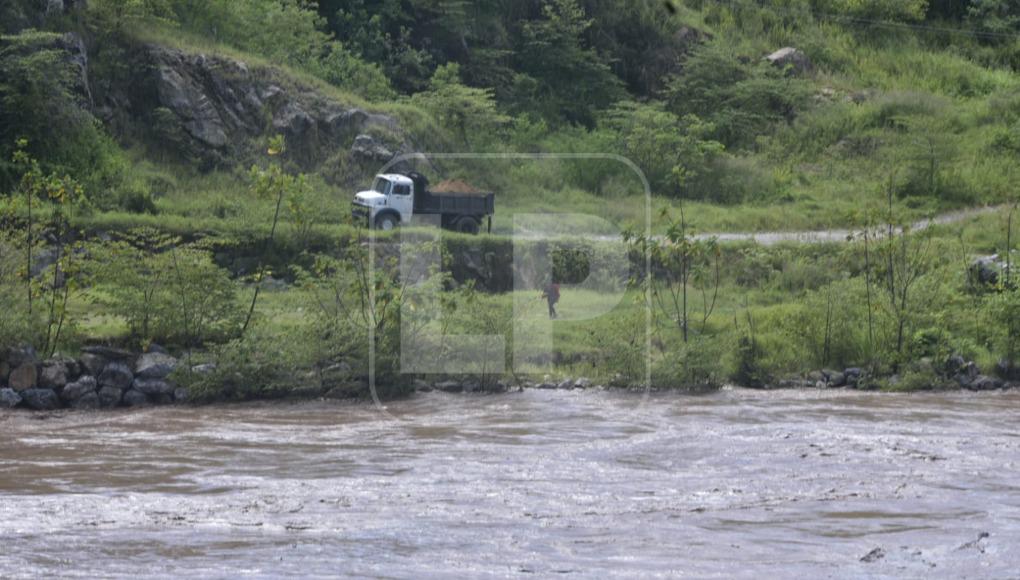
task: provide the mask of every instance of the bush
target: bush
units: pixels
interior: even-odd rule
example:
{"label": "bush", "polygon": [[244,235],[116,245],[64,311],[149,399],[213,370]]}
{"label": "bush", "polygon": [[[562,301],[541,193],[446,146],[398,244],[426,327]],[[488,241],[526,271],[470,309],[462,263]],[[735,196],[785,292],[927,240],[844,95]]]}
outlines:
{"label": "bush", "polygon": [[133,230],[124,240],[93,246],[94,267],[102,280],[100,300],[116,314],[125,318],[132,336],[143,344],[151,341],[188,346],[224,340],[234,335],[240,322],[241,310],[235,285],[226,272],[214,264],[209,253],[196,247],[176,247],[178,241],[151,230]]}

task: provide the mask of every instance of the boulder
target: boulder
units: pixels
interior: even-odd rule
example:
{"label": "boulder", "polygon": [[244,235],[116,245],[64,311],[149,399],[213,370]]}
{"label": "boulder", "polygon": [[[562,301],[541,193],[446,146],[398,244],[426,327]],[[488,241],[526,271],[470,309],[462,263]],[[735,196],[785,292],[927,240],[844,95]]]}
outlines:
{"label": "boulder", "polygon": [[1004,384],[1002,380],[982,375],[979,375],[966,385],[965,386],[967,389],[977,391],[985,391],[1002,389]]}
{"label": "boulder", "polygon": [[99,394],[93,391],[85,394],[70,404],[72,408],[80,410],[94,410],[100,408],[101,404]]}
{"label": "boulder", "polygon": [[997,372],[1000,377],[1008,381],[1020,381],[1020,365],[1017,365],[1010,361],[1006,360],[1000,360],[997,365]]}
{"label": "boulder", "polygon": [[828,376],[829,385],[833,387],[843,387],[847,385],[847,379],[845,374],[840,372],[833,372]]}
{"label": "boulder", "polygon": [[392,159],[394,155],[386,146],[378,142],[373,136],[365,134],[360,134],[355,139],[351,147],[351,155],[364,161],[382,162],[384,163]]}
{"label": "boulder", "polygon": [[38,382],[40,387],[60,390],[68,383],[69,375],[67,365],[62,361],[56,360],[51,360],[43,363],[41,372],[39,373]]}
{"label": "boulder", "polygon": [[121,402],[123,393],[122,389],[115,387],[104,387],[99,390],[98,395],[100,407],[105,408],[112,408],[117,406]]}
{"label": "boulder", "polygon": [[148,353],[170,354],[168,350],[156,343],[150,343],[145,351]]}
{"label": "boulder", "polygon": [[420,379],[415,379],[412,384],[415,390],[419,392],[430,392],[433,390],[431,385],[427,382]]}
{"label": "boulder", "polygon": [[11,370],[11,366],[5,361],[0,361],[0,386],[6,385],[6,382],[10,374]]}
{"label": "boulder", "polygon": [[973,362],[968,362],[963,365],[963,367],[958,370],[953,379],[960,386],[965,388],[969,387],[972,382],[977,379],[980,374],[979,370]]}
{"label": "boulder", "polygon": [[66,402],[72,402],[87,394],[95,392],[98,386],[97,380],[93,377],[87,375],[80,378],[76,381],[68,384],[64,387],[60,393],[61,398]]}
{"label": "boulder", "polygon": [[177,359],[169,355],[156,352],[150,352],[140,356],[136,362],[135,367],[135,376],[139,378],[152,379],[161,379],[166,377],[173,372],[178,363]]}
{"label": "boulder", "polygon": [[463,386],[460,382],[454,381],[444,381],[435,384],[434,387],[438,390],[449,393],[461,392],[464,390]]}
{"label": "boulder", "polygon": [[174,390],[173,395],[174,401],[179,402],[185,402],[189,400],[190,394],[189,390],[185,387],[178,387]]}
{"label": "boulder", "polygon": [[567,378],[557,384],[557,389],[565,390],[574,388],[574,382],[571,378]]}
{"label": "boulder", "polygon": [[574,388],[585,389],[592,387],[592,382],[590,379],[583,377],[577,379],[574,383]]}
{"label": "boulder", "polygon": [[969,272],[972,281],[984,285],[994,285],[998,283],[1000,275],[1004,272],[1006,266],[1005,262],[998,254],[977,257],[969,266]]}
{"label": "boulder", "polygon": [[84,372],[93,376],[99,376],[103,371],[108,363],[107,359],[99,355],[88,353],[83,353],[79,359],[79,363]]}
{"label": "boulder", "polygon": [[813,64],[808,56],[797,48],[789,47],[784,47],[772,53],[765,58],[769,63],[792,74],[802,75],[813,71]]}
{"label": "boulder", "polygon": [[13,408],[22,402],[22,398],[15,390],[8,388],[0,389],[0,408]]}
{"label": "boulder", "polygon": [[152,396],[163,395],[172,395],[175,388],[173,384],[163,379],[141,378],[136,378],[132,384],[132,388],[146,395]]}
{"label": "boulder", "polygon": [[149,398],[145,394],[133,389],[128,389],[123,396],[123,402],[126,406],[135,407],[146,406],[150,404]]}
{"label": "boulder", "polygon": [[25,363],[13,369],[8,378],[8,386],[16,391],[22,391],[36,387],[38,377],[37,368],[35,363]]}
{"label": "boulder", "polygon": [[33,409],[44,411],[59,409],[61,406],[61,402],[56,392],[52,389],[32,388],[21,392],[20,394],[27,405]]}
{"label": "boulder", "polygon": [[101,386],[118,388],[123,390],[130,387],[134,378],[132,373],[128,366],[122,362],[110,362],[99,376],[98,381]]}

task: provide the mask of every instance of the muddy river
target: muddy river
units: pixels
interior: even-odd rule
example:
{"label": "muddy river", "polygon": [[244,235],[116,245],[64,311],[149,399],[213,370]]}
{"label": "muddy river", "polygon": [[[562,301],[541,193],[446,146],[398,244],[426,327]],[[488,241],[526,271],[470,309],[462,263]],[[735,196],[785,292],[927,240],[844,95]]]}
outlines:
{"label": "muddy river", "polygon": [[539,391],[485,396],[426,394],[388,405],[391,419],[372,406],[322,402],[282,403],[47,415],[0,411],[0,578],[199,575],[206,577],[344,576],[402,578],[519,576],[752,578],[961,577],[1020,578],[1020,393],[895,395],[846,392],[725,390],[708,396],[652,395],[647,401],[623,392]]}

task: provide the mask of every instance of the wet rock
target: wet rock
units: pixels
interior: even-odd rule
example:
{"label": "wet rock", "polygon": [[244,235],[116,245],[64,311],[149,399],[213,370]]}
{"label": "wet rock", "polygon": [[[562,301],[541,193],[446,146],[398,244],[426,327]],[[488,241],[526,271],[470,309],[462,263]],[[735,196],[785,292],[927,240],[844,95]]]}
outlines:
{"label": "wet rock", "polygon": [[999,377],[1007,381],[1020,381],[1020,365],[1015,364],[1007,360],[1000,360],[997,364],[996,369]]}
{"label": "wet rock", "polygon": [[554,383],[548,382],[542,382],[534,386],[535,388],[545,390],[549,390],[554,389],[558,386]]}
{"label": "wet rock", "polygon": [[169,354],[169,351],[160,345],[156,343],[150,343],[146,350],[147,353],[155,353],[167,355]]}
{"label": "wet rock", "polygon": [[574,388],[585,389],[592,387],[592,382],[590,379],[583,377],[577,379],[574,383]]}
{"label": "wet rock", "polygon": [[846,381],[846,385],[850,387],[856,387],[859,383],[863,375],[862,369],[855,367],[844,369],[843,373]]}
{"label": "wet rock", "polygon": [[168,405],[174,402],[172,393],[159,393],[155,395],[149,395],[149,398],[152,403],[156,405]]}
{"label": "wet rock", "polygon": [[813,384],[820,382],[826,382],[826,377],[822,371],[811,371],[806,375],[806,379]]}
{"label": "wet rock", "polygon": [[189,390],[185,387],[178,387],[174,390],[173,395],[174,401],[180,403],[188,401],[190,398],[190,394]]}
{"label": "wet rock", "polygon": [[98,393],[100,407],[105,408],[113,408],[120,404],[123,394],[122,389],[115,387],[102,387]]}
{"label": "wet rock", "polygon": [[830,371],[827,377],[829,385],[833,387],[844,387],[847,383],[846,376],[844,373],[836,371]]}
{"label": "wet rock", "polygon": [[412,384],[415,390],[419,392],[431,392],[433,389],[431,385],[427,382],[419,379],[415,379]]}
{"label": "wet rock", "polygon": [[566,390],[574,388],[574,382],[571,378],[567,378],[557,384],[556,388],[562,390]]}
{"label": "wet rock", "polygon": [[99,355],[88,353],[84,353],[79,358],[79,363],[84,372],[93,376],[99,376],[103,371],[108,363],[107,359]]}
{"label": "wet rock", "polygon": [[38,382],[40,387],[60,390],[68,383],[69,376],[67,365],[62,361],[45,361],[42,366],[42,370],[39,374]]}
{"label": "wet rock", "polygon": [[136,378],[132,384],[132,388],[146,395],[152,396],[163,395],[172,395],[175,388],[173,384],[162,379]]}
{"label": "wet rock", "polygon": [[99,394],[93,391],[85,394],[70,404],[72,408],[80,410],[93,410],[101,408],[101,402]]}
{"label": "wet rock", "polygon": [[802,75],[813,71],[813,63],[807,55],[798,49],[793,47],[783,47],[764,58],[775,67],[788,71],[791,74]]}
{"label": "wet rock", "polygon": [[22,398],[15,390],[8,388],[0,389],[0,408],[13,408],[22,402]]}
{"label": "wet rock", "polygon": [[945,367],[947,374],[951,376],[956,374],[962,370],[966,366],[967,362],[960,354],[954,354],[947,359]]}
{"label": "wet rock", "polygon": [[156,352],[149,352],[140,356],[136,362],[135,367],[135,376],[140,378],[151,379],[162,379],[166,377],[174,371],[178,363],[177,359],[169,355]]}
{"label": "wet rock", "polygon": [[123,396],[123,402],[126,406],[135,407],[146,406],[150,404],[149,398],[145,394],[134,389],[128,389]]}
{"label": "wet rock", "polygon": [[130,387],[134,378],[132,373],[126,364],[119,362],[110,362],[105,368],[98,379],[99,384],[104,387],[112,387],[119,388],[123,390]]}
{"label": "wet rock", "polygon": [[978,378],[980,374],[979,370],[973,362],[967,362],[962,367],[955,375],[953,379],[960,387],[968,388],[973,381]]}
{"label": "wet rock", "polygon": [[11,371],[11,366],[5,361],[0,361],[0,386],[5,385]]}
{"label": "wet rock", "polygon": [[52,389],[32,388],[20,393],[25,403],[33,409],[45,411],[59,409],[61,406],[61,402],[56,392]]}
{"label": "wet rock", "polygon": [[34,363],[26,363],[14,368],[8,378],[8,386],[12,389],[19,392],[36,387],[38,377],[37,368]]}
{"label": "wet rock", "polygon": [[434,387],[438,390],[443,392],[452,393],[463,392],[464,389],[462,383],[455,381],[444,381],[435,384]]}
{"label": "wet rock", "polygon": [[94,377],[85,375],[76,381],[68,384],[64,387],[60,394],[61,398],[67,402],[72,402],[90,393],[95,393],[98,383]]}
{"label": "wet rock", "polygon": [[468,393],[472,393],[479,392],[484,390],[482,384],[477,381],[473,381],[469,380],[462,383],[463,392]]}
{"label": "wet rock", "polygon": [[885,557],[886,553],[882,548],[878,547],[872,550],[862,557],[860,559],[861,562],[872,563],[877,561]]}
{"label": "wet rock", "polygon": [[982,375],[979,375],[966,386],[967,389],[977,391],[997,390],[1003,388],[1004,384],[1002,380]]}

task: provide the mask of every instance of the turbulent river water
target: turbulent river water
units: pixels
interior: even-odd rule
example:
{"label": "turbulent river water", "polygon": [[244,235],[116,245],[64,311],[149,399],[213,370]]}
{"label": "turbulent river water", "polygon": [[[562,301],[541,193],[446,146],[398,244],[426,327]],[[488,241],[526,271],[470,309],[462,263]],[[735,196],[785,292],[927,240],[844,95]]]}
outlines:
{"label": "turbulent river water", "polygon": [[828,391],[749,391],[734,389],[703,396],[638,395],[598,391],[539,391],[483,396],[428,394],[389,404],[389,418],[373,406],[323,402],[273,403],[99,413],[37,414],[0,411],[0,577],[83,576],[243,576],[492,577],[515,576],[758,578],[770,573],[783,577],[1017,577],[1020,572],[1020,392],[894,395]]}

